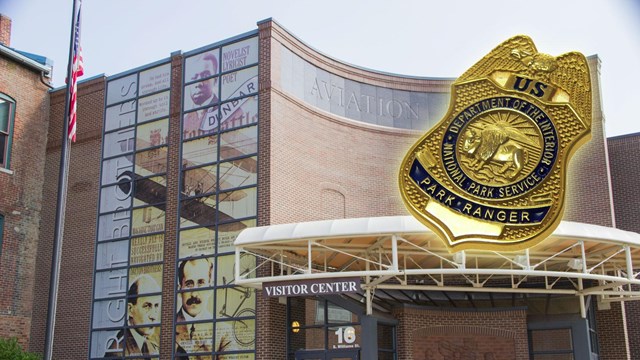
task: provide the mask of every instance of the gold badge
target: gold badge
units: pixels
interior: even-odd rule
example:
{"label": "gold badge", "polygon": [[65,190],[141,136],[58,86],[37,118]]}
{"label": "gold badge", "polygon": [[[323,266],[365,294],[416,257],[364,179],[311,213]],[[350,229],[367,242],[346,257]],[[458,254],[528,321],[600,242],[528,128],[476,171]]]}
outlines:
{"label": "gold badge", "polygon": [[415,143],[403,160],[399,176],[402,199],[412,215],[444,238],[451,251],[470,249],[501,250],[517,250],[530,247],[546,238],[559,224],[563,211],[567,164],[576,149],[590,138],[591,118],[591,82],[587,61],[581,53],[571,52],[556,57],[538,52],[531,39],[525,36],[516,36],[501,44],[452,83],[450,107],[444,118]]}

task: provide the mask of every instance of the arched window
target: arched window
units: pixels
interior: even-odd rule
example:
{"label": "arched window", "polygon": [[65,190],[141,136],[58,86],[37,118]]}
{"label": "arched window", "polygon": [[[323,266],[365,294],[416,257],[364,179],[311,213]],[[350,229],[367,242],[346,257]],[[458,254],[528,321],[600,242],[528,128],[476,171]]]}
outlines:
{"label": "arched window", "polygon": [[9,168],[10,160],[13,123],[15,112],[15,101],[5,94],[0,93],[0,168]]}

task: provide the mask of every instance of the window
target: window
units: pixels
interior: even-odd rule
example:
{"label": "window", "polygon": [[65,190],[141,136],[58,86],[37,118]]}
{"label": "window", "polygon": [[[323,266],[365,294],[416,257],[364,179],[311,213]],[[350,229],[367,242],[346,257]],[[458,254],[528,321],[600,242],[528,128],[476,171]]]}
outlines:
{"label": "window", "polygon": [[320,354],[326,354],[337,349],[359,351],[362,337],[362,328],[359,315],[349,310],[322,298],[306,297],[288,297],[288,322],[289,326],[288,339],[289,358],[294,358],[296,353],[309,351]]}
{"label": "window", "polygon": [[0,92],[0,168],[9,168],[11,141],[15,101]]}
{"label": "window", "polygon": [[396,330],[395,326],[391,325],[384,324],[378,323],[377,327],[378,347],[378,360],[393,360],[397,359],[396,348]]}
{"label": "window", "polygon": [[552,329],[530,330],[529,333],[530,358],[533,360],[543,360],[547,359],[562,360],[574,360],[572,332],[571,328],[562,328],[558,329]]}
{"label": "window", "polygon": [[596,326],[595,309],[594,310],[595,303],[595,299],[591,298],[589,304],[587,315],[587,323],[589,331],[590,350],[593,358],[598,358],[600,352]]}

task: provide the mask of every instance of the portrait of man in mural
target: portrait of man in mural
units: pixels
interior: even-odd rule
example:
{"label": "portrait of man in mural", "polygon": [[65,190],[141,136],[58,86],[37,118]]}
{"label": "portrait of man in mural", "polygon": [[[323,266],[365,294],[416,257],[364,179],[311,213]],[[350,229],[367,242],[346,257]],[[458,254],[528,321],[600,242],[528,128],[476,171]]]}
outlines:
{"label": "portrait of man in mural", "polygon": [[194,108],[211,104],[217,103],[218,99],[217,92],[217,78],[209,78],[217,73],[218,67],[218,60],[213,52],[208,52],[200,55],[195,60],[193,64],[194,70],[189,81],[205,79],[189,86],[189,95],[192,102],[192,108]]}
{"label": "portrait of man in mural", "polygon": [[[193,258],[182,261],[179,265],[178,270],[178,289],[183,291],[186,290],[209,287],[213,285],[213,262],[208,258]],[[190,324],[176,325],[176,354],[211,351],[212,343],[212,332],[209,324]],[[209,309],[209,302],[212,290],[205,290],[203,291],[188,291],[180,293],[181,306],[176,315],[176,322],[187,322],[212,319],[213,315]]]}
{"label": "portrait of man in mural", "polygon": [[[198,259],[188,259],[180,263],[178,270],[178,286],[179,290],[188,290],[198,288],[208,287],[212,285],[213,268],[213,264],[209,258],[200,258]],[[182,305],[176,316],[176,321],[179,322],[211,319],[212,315],[208,308],[209,292],[203,291],[189,291],[180,293]]]}
{"label": "portrait of man in mural", "polygon": [[[216,56],[217,50],[213,50],[193,57],[188,60],[187,69],[187,81],[202,80],[186,86],[184,91],[189,95],[185,100],[185,110],[188,110],[218,103],[218,97],[217,78],[210,78],[217,73],[218,65],[218,61]],[[213,130],[217,127],[217,107],[210,107],[205,109],[199,110],[185,114],[183,119],[185,135],[182,135],[186,138],[202,135]]]}
{"label": "portrait of man in mural", "polygon": [[[128,314],[128,324],[131,328],[121,330],[117,335],[117,340],[113,340],[108,346],[104,356],[107,357],[118,357],[122,356],[118,351],[121,347],[122,342],[124,341],[125,356],[159,354],[156,330],[160,321],[161,307],[161,295],[145,296],[138,297],[138,294],[153,293],[161,292],[161,288],[153,278],[149,275],[143,274],[133,281],[128,290],[127,310]],[[144,325],[157,325],[155,326],[142,326]]]}

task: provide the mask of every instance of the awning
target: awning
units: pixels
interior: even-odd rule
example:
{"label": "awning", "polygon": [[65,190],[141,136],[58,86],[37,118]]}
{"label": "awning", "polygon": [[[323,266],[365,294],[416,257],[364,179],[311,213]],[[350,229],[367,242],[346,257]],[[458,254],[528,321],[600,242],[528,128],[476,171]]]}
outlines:
{"label": "awning", "polygon": [[596,225],[563,221],[548,239],[529,249],[512,252],[484,251],[464,251],[449,253],[445,245],[434,233],[411,216],[342,219],[275,225],[244,229],[236,239],[236,283],[240,285],[260,287],[263,282],[360,276],[363,280],[362,289],[368,294],[378,289],[398,289],[402,290],[531,293],[576,295],[582,299],[588,295],[599,295],[602,301],[615,301],[640,299],[640,292],[631,290],[631,285],[640,285],[636,268],[640,268],[640,234]]}

